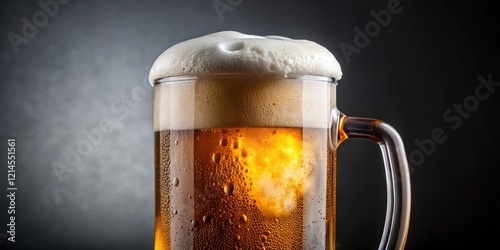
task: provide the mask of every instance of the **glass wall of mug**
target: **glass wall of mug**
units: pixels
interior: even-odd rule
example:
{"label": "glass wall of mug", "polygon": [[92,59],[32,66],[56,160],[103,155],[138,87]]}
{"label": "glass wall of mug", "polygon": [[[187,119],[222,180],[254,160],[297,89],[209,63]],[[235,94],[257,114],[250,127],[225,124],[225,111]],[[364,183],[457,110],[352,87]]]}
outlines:
{"label": "glass wall of mug", "polygon": [[315,76],[287,76],[212,75],[192,77],[172,77],[158,80],[154,88],[154,110],[156,203],[155,249],[334,249],[335,233],[335,190],[336,154],[329,141],[331,111],[336,107],[335,93],[336,83],[332,78]]}

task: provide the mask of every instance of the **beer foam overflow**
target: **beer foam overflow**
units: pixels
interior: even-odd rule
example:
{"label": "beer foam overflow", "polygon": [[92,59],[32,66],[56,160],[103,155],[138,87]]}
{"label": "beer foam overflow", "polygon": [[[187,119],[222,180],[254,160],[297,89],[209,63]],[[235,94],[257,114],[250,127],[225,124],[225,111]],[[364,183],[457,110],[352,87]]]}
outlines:
{"label": "beer foam overflow", "polygon": [[301,74],[327,76],[339,80],[342,75],[340,66],[332,53],[322,46],[314,42],[306,40],[296,40],[279,36],[262,36],[248,35],[233,31],[222,31],[182,42],[171,47],[161,54],[152,66],[149,77],[149,81],[153,85],[156,80],[173,76],[193,76],[230,73],[251,74],[266,74],[286,76],[290,74]]}

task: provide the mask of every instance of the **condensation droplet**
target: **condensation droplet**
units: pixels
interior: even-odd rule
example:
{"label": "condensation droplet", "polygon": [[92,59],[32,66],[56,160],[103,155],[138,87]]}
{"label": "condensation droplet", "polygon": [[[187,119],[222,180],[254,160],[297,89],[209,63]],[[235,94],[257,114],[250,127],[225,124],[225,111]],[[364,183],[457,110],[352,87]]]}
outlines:
{"label": "condensation droplet", "polygon": [[174,209],[173,211],[174,215],[178,214],[178,210]]}
{"label": "condensation droplet", "polygon": [[177,140],[175,140],[175,145],[178,145],[179,143],[179,141]]}
{"label": "condensation droplet", "polygon": [[192,220],[191,223],[192,227],[196,227],[198,225],[198,221],[196,220]]}
{"label": "condensation droplet", "polygon": [[219,163],[221,159],[221,155],[220,153],[216,153],[212,155],[212,161],[215,163]]}
{"label": "condensation droplet", "polygon": [[179,179],[178,178],[174,178],[173,183],[173,184],[176,188],[179,184]]}
{"label": "condensation droplet", "polygon": [[221,139],[219,144],[221,145],[219,146],[227,146],[228,144],[228,140],[225,138],[223,138]]}
{"label": "condensation droplet", "polygon": [[212,217],[208,215],[206,215],[202,217],[203,221],[203,222],[207,223],[207,224],[211,222],[212,221]]}
{"label": "condensation droplet", "polygon": [[261,241],[264,242],[268,239],[267,238],[265,235],[261,235]]}
{"label": "condensation droplet", "polygon": [[239,144],[236,140],[234,143],[233,141],[233,149],[238,149],[239,148]]}
{"label": "condensation droplet", "polygon": [[241,152],[241,156],[243,157],[247,157],[247,151],[246,150],[242,150]]}
{"label": "condensation droplet", "polygon": [[238,241],[242,238],[241,237],[240,235],[236,235],[233,239],[236,243]]}
{"label": "condensation droplet", "polygon": [[243,223],[246,223],[247,221],[248,220],[246,215],[244,214],[243,213],[240,217],[240,221]]}
{"label": "condensation droplet", "polygon": [[230,182],[228,184],[227,182],[224,186],[224,192],[228,195],[232,195],[234,191],[234,184]]}
{"label": "condensation droplet", "polygon": [[264,230],[263,235],[268,236],[270,236],[271,232],[269,231],[265,231]]}

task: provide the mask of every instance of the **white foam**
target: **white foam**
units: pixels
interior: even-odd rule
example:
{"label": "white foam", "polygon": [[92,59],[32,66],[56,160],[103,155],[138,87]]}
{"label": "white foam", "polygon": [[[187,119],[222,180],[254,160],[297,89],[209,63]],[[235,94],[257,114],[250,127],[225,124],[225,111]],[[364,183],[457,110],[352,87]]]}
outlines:
{"label": "white foam", "polygon": [[226,127],[263,126],[328,128],[331,109],[335,107],[335,85],[324,78],[309,77],[298,79],[287,75],[318,75],[341,79],[340,67],[334,56],[325,48],[313,42],[274,36],[266,37],[247,35],[231,31],[225,31],[186,41],[168,48],[155,62],[150,73],[150,81],[153,86],[156,80],[174,76],[197,76],[191,80],[175,80],[162,84],[156,84],[154,91],[154,131]]}
{"label": "white foam", "polygon": [[228,73],[286,75],[290,74],[307,75],[316,75],[332,77],[338,80],[342,75],[339,64],[331,52],[322,46],[314,42],[305,40],[296,40],[279,36],[262,36],[248,35],[233,31],[223,31],[185,41],[171,47],[162,53],[152,66],[149,77],[149,81],[153,86],[155,80],[173,76],[224,74]]}

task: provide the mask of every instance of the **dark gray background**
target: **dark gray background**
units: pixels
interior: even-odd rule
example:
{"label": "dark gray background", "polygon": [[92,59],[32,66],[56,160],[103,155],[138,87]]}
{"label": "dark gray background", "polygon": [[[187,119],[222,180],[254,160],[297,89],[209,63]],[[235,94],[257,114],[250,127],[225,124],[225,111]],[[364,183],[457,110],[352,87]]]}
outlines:
{"label": "dark gray background", "polygon": [[[23,249],[153,249],[154,199],[152,93],[145,78],[152,63],[164,49],[183,40],[222,30],[232,30],[261,35],[273,34],[316,41],[331,50],[341,63],[344,74],[338,88],[338,107],[349,115],[381,118],[396,127],[405,141],[407,154],[420,150],[414,140],[429,139],[434,128],[442,128],[448,137],[423,159],[410,160],[414,168],[411,175],[413,192],[412,218],[406,249],[499,249],[500,201],[498,176],[500,140],[499,123],[500,87],[470,112],[470,116],[454,129],[455,122],[444,121],[443,113],[473,96],[480,75],[500,82],[499,59],[499,6],[494,1],[442,2],[401,0],[402,12],[392,16],[390,22],[348,63],[339,46],[343,42],[353,45],[354,27],[364,28],[373,18],[369,11],[386,9],[388,0],[366,1],[266,1],[244,0],[219,18],[212,1],[89,1],[75,0],[60,6],[58,12],[15,52],[7,37],[10,32],[22,36],[23,16],[30,20],[43,8],[34,1],[1,1],[0,160],[0,248]],[[382,229],[385,209],[385,185],[380,153],[376,144],[366,141],[348,141],[340,147],[338,175],[338,249],[376,249]],[[16,244],[8,243],[6,239],[7,223],[7,138],[15,138],[17,154]],[[79,165],[66,166],[70,169],[58,178],[53,166],[65,162],[65,157],[86,139],[83,132],[98,129],[101,121],[108,119],[114,123],[115,129],[93,146],[90,154],[78,159]],[[137,97],[127,103],[131,95]]]}

